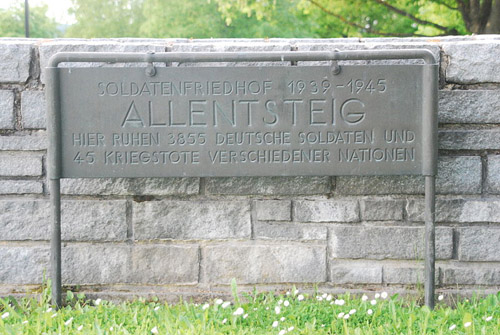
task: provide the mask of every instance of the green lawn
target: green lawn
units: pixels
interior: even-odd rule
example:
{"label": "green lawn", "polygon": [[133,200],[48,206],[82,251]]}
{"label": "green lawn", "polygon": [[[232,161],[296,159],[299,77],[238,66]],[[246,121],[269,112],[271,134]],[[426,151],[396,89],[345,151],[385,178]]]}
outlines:
{"label": "green lawn", "polygon": [[48,303],[50,292],[46,290],[36,298],[25,298],[21,300],[5,299],[0,300],[0,334],[198,334],[354,334],[478,334],[493,335],[500,334],[500,292],[496,295],[455,302],[452,309],[439,300],[434,312],[414,301],[396,296],[387,297],[385,292],[368,296],[354,296],[347,294],[338,297],[321,293],[303,294],[293,288],[285,294],[277,296],[270,293],[250,294],[235,297],[232,302],[216,299],[199,305],[183,302],[171,305],[157,301],[136,301],[117,304],[101,300],[89,301],[82,296],[76,297],[69,291],[66,298],[67,306],[57,311]]}

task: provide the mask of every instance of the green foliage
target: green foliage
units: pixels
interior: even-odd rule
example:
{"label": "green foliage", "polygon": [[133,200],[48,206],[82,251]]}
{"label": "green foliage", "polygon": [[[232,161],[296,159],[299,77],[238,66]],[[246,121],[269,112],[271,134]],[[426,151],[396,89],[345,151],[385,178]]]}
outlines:
{"label": "green foliage", "polygon": [[[47,16],[47,5],[35,7],[29,7],[30,29],[30,37],[37,38],[50,38],[57,37],[61,34],[57,27],[58,25],[55,21]],[[24,20],[25,22],[24,3],[16,6],[13,6],[7,9],[0,9],[0,37],[24,37],[25,33]]]}
{"label": "green foliage", "polygon": [[141,300],[117,304],[99,299],[92,301],[71,293],[66,294],[66,306],[56,311],[47,301],[49,290],[44,290],[39,298],[7,299],[0,299],[0,334],[173,334],[345,334],[477,334],[500,335],[500,293],[482,298],[475,298],[455,302],[453,308],[441,303],[432,311],[410,298],[401,299],[398,295],[388,298],[384,294],[361,298],[345,294],[337,297],[327,294],[316,293],[312,295],[301,293],[293,289],[293,293],[277,296],[270,293],[259,293],[255,291],[241,296],[241,304],[234,304],[218,299],[201,304],[183,303],[172,305],[153,299],[149,301]]}

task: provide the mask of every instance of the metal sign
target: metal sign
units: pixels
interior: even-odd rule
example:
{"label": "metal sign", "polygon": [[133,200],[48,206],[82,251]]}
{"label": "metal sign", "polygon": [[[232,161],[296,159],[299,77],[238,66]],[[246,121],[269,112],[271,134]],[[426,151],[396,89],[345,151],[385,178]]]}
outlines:
{"label": "metal sign", "polygon": [[[426,180],[426,305],[434,307],[434,224],[437,124],[437,63],[432,53],[423,49],[317,52],[112,54],[108,53],[60,53],[52,57],[47,68],[47,94],[50,141],[48,165],[53,219],[52,241],[53,301],[58,307],[61,303],[60,178],[91,177],[269,176],[324,175],[424,175]],[[199,67],[155,67],[153,62],[175,62],[310,61],[331,60],[331,66]],[[366,59],[423,59],[424,65],[339,65],[338,60],[360,60]],[[57,67],[62,63],[76,62],[148,62],[148,67],[94,68]]]}

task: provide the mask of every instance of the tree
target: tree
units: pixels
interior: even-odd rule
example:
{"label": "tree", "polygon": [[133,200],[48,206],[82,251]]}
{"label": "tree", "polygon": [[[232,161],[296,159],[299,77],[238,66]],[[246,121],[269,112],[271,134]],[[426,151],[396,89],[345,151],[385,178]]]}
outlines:
{"label": "tree", "polygon": [[[297,6],[318,20],[320,28],[318,32],[322,37],[351,36],[420,36],[451,35],[471,33],[500,33],[500,0],[352,0],[299,0]],[[277,3],[288,0],[215,0],[223,17],[230,18],[239,12],[254,15],[258,18],[273,17]]]}
{"label": "tree", "polygon": [[[58,24],[55,20],[48,17],[47,15],[47,5],[42,5],[44,6],[31,7],[29,12],[30,30],[30,37],[39,38],[51,38],[60,36],[61,33],[58,29]],[[25,37],[24,18],[24,4],[18,4],[20,5],[10,7],[7,9],[0,9],[0,37]]]}

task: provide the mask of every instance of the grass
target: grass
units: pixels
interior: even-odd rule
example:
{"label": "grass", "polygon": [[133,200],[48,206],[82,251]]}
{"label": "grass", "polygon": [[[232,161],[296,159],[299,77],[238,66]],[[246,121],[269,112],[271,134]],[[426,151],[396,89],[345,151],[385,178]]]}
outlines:
{"label": "grass", "polygon": [[82,294],[77,296],[67,291],[66,306],[56,311],[49,303],[50,292],[47,288],[38,297],[24,298],[17,301],[13,299],[0,299],[0,334],[184,334],[316,334],[399,334],[410,335],[423,334],[470,334],[500,335],[500,293],[482,298],[475,297],[468,300],[456,301],[454,309],[440,302],[433,311],[411,299],[396,296],[388,297],[384,293],[369,297],[357,297],[347,294],[340,296],[319,293],[308,295],[294,289],[282,295],[267,293],[235,295],[232,303],[217,299],[201,304],[183,302],[173,305],[156,301],[140,300],[118,304],[98,299],[94,301],[86,300]]}

